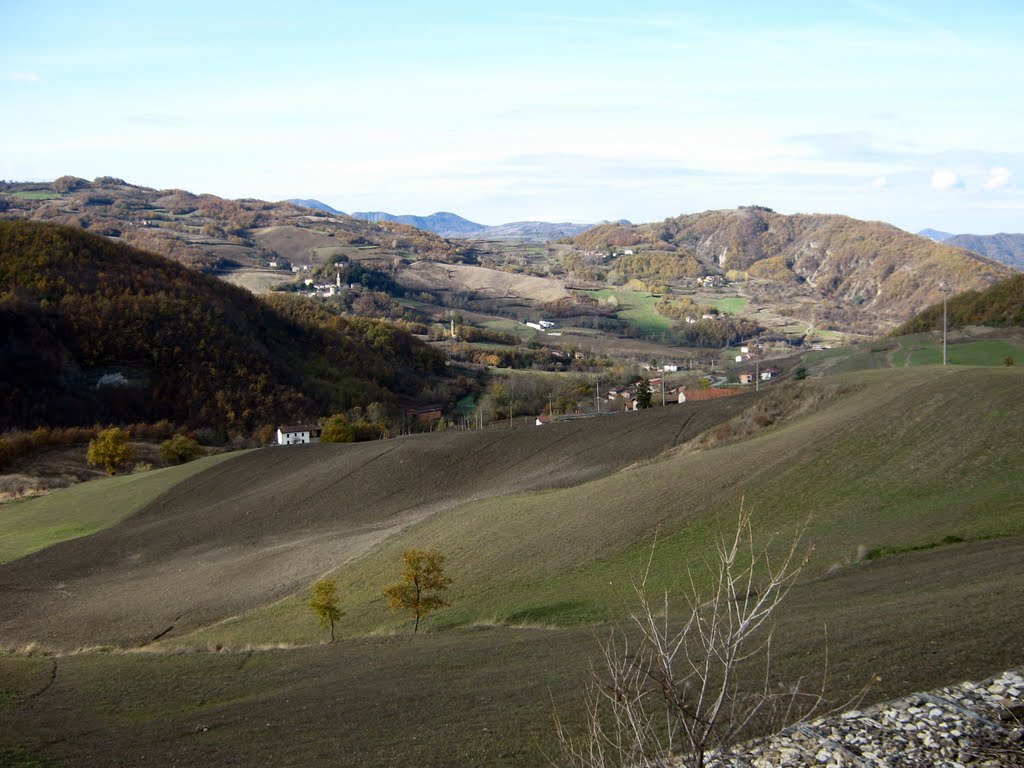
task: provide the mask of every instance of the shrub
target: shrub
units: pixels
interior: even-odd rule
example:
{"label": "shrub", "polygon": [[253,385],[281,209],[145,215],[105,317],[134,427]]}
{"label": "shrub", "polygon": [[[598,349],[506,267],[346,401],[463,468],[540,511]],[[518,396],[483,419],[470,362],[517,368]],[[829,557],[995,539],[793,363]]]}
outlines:
{"label": "shrub", "polygon": [[341,414],[335,414],[329,418],[323,427],[321,438],[321,442],[328,443],[341,443],[354,442],[356,435],[355,430],[348,422],[345,416]]}
{"label": "shrub", "polygon": [[129,433],[116,427],[112,427],[101,431],[97,437],[90,442],[87,451],[87,462],[93,466],[102,466],[108,474],[113,475],[120,465],[133,460],[136,454],[135,448],[127,443]]}
{"label": "shrub", "polygon": [[168,465],[177,465],[186,463],[202,456],[204,452],[197,442],[183,434],[178,434],[160,444],[159,455],[162,462]]}

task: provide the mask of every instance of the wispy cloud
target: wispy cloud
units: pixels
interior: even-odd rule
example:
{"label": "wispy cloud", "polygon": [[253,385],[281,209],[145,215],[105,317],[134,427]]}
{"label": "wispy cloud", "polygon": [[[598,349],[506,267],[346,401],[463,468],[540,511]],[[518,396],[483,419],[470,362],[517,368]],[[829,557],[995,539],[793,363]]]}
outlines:
{"label": "wispy cloud", "polygon": [[5,76],[3,79],[12,82],[39,82],[42,78],[37,73],[25,72],[17,72]]}
{"label": "wispy cloud", "polygon": [[1010,172],[1008,168],[1004,167],[995,167],[990,170],[990,174],[988,179],[984,185],[985,189],[991,191],[1005,187],[1009,184]]}
{"label": "wispy cloud", "polygon": [[943,168],[933,171],[931,178],[931,184],[934,189],[943,190],[958,188],[962,187],[963,183],[959,176],[954,172],[948,169]]}
{"label": "wispy cloud", "polygon": [[871,187],[875,189],[886,189],[889,185],[888,179],[884,176],[879,176],[872,180]]}

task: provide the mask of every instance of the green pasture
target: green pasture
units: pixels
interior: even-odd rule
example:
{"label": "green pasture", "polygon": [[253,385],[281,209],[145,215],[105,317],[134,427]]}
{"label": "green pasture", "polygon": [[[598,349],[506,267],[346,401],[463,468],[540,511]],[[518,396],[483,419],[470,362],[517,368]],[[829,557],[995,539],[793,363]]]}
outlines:
{"label": "green pasture", "polygon": [[742,297],[730,297],[728,298],[716,299],[708,302],[722,312],[735,315],[740,314],[749,304],[749,299]]}
{"label": "green pasture", "polygon": [[646,333],[663,333],[671,330],[673,325],[672,320],[659,314],[656,308],[660,298],[651,293],[621,290],[608,288],[590,291],[579,291],[580,294],[590,296],[602,301],[614,296],[618,304],[617,316],[630,322]]}
{"label": "green pasture", "polygon": [[[916,334],[907,336],[862,343],[855,346],[808,352],[804,358],[806,364],[813,367],[838,358],[838,362],[829,363],[827,369],[829,373],[844,373],[876,369],[942,365],[942,340],[933,334]],[[1004,366],[1007,357],[1017,363],[1024,360],[1024,344],[1017,338],[992,338],[950,342],[947,347],[947,361],[949,366]]]}
{"label": "green pasture", "polygon": [[61,199],[63,195],[56,192],[44,190],[36,191],[22,191],[7,193],[13,197],[30,200],[44,200]]}
{"label": "green pasture", "polygon": [[39,497],[0,504],[0,563],[9,562],[58,542],[89,535],[112,525],[139,510],[162,493],[187,478],[239,454],[225,453],[204,458],[183,465],[97,480],[69,487]]}
{"label": "green pasture", "polygon": [[[544,766],[558,753],[552,717],[556,710],[573,734],[582,732],[582,695],[593,670],[602,671],[597,652],[612,629],[611,625],[562,629],[485,626],[415,635],[407,632],[326,642],[300,648],[169,654],[88,653],[61,657],[0,656],[0,746],[61,765],[182,763],[201,767],[228,764],[403,766]],[[978,679],[1020,663],[1016,653],[1024,616],[1004,610],[1015,586],[1006,575],[1021,574],[1024,548],[1019,540],[954,545],[862,563],[794,588],[780,611],[771,653],[777,680],[804,680],[808,689],[817,690],[827,665],[826,692],[834,705],[848,700],[877,676],[865,704],[963,679]],[[58,683],[43,698],[29,699],[46,685],[55,669]],[[947,632],[959,620],[971,627],[971,632]]]}
{"label": "green pasture", "polygon": [[509,319],[496,319],[480,323],[481,327],[494,331],[512,334],[518,336],[521,341],[528,342],[532,340],[538,333],[535,328],[531,328],[522,323]]}

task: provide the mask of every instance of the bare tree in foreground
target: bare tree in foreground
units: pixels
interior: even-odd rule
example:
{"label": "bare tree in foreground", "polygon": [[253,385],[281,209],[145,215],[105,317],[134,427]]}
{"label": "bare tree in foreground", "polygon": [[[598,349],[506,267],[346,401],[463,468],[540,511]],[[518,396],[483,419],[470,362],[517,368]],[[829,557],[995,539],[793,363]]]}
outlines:
{"label": "bare tree in foreground", "polygon": [[[802,694],[798,688],[780,692],[770,686],[772,616],[793,585],[803,565],[799,534],[777,562],[770,559],[767,546],[755,549],[750,513],[742,504],[735,533],[718,537],[712,581],[707,594],[702,594],[691,571],[687,593],[687,613],[679,621],[672,620],[667,592],[658,600],[647,593],[650,560],[642,578],[634,585],[640,606],[630,614],[633,631],[616,630],[602,648],[604,662],[586,696],[587,731],[573,738],[556,714],[555,721],[563,765],[584,768],[687,766],[701,768],[718,752],[739,740],[753,724],[779,728],[805,715],[823,701],[819,694]],[[756,681],[756,690],[746,688]]]}

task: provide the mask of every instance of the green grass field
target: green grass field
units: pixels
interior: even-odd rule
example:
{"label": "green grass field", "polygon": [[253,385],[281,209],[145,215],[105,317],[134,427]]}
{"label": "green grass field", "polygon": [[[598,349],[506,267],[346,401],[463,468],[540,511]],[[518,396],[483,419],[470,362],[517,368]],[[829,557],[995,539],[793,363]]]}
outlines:
{"label": "green grass field", "polygon": [[739,314],[749,305],[749,299],[742,297],[729,297],[731,298],[716,299],[710,303],[720,311],[725,313],[734,315]]}
{"label": "green grass field", "polygon": [[110,526],[136,512],[163,492],[200,471],[237,455],[227,453],[208,457],[180,466],[154,470],[144,473],[125,475],[73,486],[39,497],[0,505],[0,563],[11,561],[58,542],[89,535]]}
{"label": "green grass field", "polygon": [[652,294],[645,292],[641,292],[611,289],[602,289],[591,291],[579,291],[579,293],[603,300],[614,297],[618,304],[617,316],[635,325],[644,333],[663,333],[671,330],[673,324],[672,320],[659,314],[656,308],[660,299]]}
{"label": "green grass field", "polygon": [[[807,365],[833,374],[889,368],[942,365],[942,344],[940,336],[925,333],[861,343],[853,346],[806,353],[804,360]],[[1014,335],[1006,338],[954,339],[947,346],[947,358],[949,366],[1004,366],[1008,358],[1016,364],[1024,360],[1024,341]]]}
{"label": "green grass field", "polygon": [[63,197],[60,193],[49,191],[20,191],[9,194],[13,197],[30,200],[46,200],[59,199]]}
{"label": "green grass field", "polygon": [[528,327],[524,324],[508,319],[497,319],[487,321],[481,324],[484,328],[494,331],[516,335],[522,342],[530,342],[537,334],[536,329]]}

